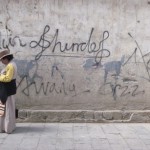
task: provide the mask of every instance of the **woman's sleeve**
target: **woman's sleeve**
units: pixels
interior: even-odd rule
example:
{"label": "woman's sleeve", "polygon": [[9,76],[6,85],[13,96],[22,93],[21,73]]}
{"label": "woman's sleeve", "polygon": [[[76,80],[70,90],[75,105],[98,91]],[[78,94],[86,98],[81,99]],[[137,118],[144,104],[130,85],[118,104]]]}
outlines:
{"label": "woman's sleeve", "polygon": [[3,82],[10,82],[12,80],[14,72],[14,68],[12,64],[8,64],[6,68],[6,73],[5,74],[1,74],[0,77],[0,81]]}

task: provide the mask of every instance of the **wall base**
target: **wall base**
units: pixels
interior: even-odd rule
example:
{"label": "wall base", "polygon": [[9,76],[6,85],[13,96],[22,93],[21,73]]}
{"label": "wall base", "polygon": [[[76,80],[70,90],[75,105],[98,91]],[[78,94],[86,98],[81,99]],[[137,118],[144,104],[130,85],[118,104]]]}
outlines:
{"label": "wall base", "polygon": [[150,110],[142,110],[144,111],[136,110],[132,110],[124,111],[116,110],[102,111],[86,110],[82,111],[84,110],[33,110],[25,109],[23,110],[19,110],[19,112],[17,122],[52,122],[71,123],[86,123],[84,122],[91,123],[122,123],[120,122],[125,123],[149,123],[150,121]]}

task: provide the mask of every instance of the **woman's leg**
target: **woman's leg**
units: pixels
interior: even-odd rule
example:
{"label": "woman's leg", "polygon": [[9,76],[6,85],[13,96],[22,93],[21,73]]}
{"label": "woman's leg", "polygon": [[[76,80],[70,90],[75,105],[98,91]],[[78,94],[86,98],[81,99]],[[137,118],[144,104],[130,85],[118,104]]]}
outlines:
{"label": "woman's leg", "polygon": [[5,132],[8,133],[13,133],[11,132],[15,129],[16,125],[15,109],[15,100],[13,95],[11,96],[9,96],[6,102],[5,118]]}

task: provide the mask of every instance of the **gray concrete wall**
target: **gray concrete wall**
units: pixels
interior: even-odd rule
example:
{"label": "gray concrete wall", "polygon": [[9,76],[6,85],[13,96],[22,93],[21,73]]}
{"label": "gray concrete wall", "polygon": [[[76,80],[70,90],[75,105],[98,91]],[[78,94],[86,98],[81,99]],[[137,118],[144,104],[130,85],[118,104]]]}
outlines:
{"label": "gray concrete wall", "polygon": [[118,110],[125,111],[139,111],[149,110],[150,106],[150,94],[149,90],[150,86],[150,27],[149,29],[150,21],[149,15],[150,13],[150,2],[146,0],[75,0],[22,0],[0,0],[0,50],[8,46],[11,51],[15,53],[15,61],[18,67],[18,79],[17,77],[18,92],[16,97],[18,109],[54,110],[54,112],[65,110],[108,111]]}

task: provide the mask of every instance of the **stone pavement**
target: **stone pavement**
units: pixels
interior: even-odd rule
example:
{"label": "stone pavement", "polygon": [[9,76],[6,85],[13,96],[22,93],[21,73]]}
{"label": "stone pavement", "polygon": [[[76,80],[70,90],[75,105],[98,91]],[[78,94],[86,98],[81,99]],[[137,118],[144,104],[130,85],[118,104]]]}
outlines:
{"label": "stone pavement", "polygon": [[133,124],[129,124],[113,123],[109,124],[87,123],[17,123],[16,130],[12,134],[0,133],[0,150],[150,150],[150,124],[139,123]]}

